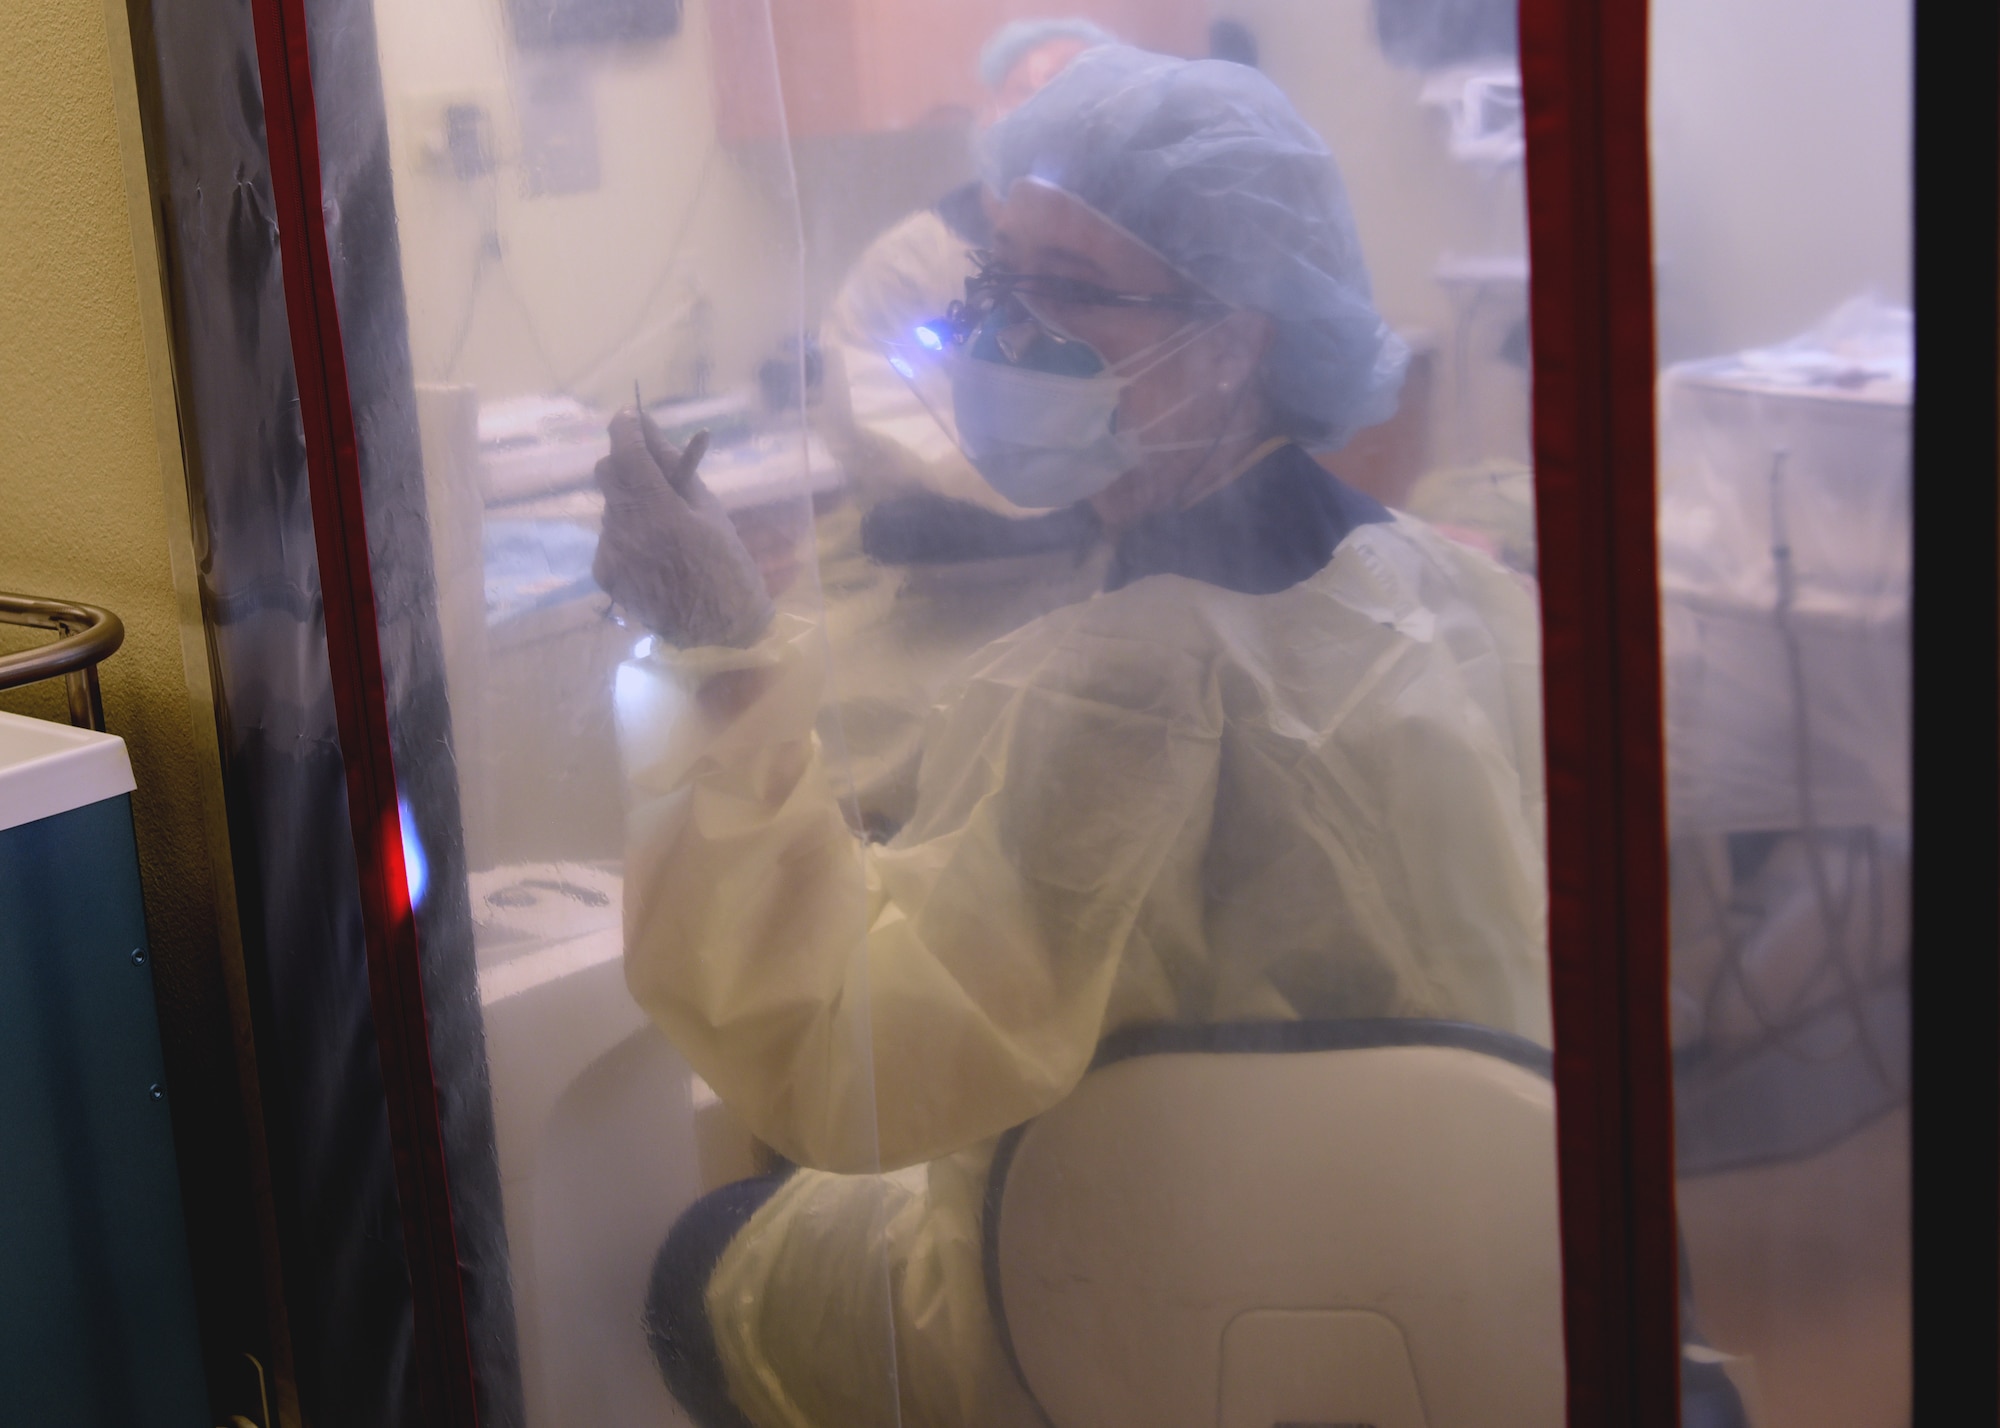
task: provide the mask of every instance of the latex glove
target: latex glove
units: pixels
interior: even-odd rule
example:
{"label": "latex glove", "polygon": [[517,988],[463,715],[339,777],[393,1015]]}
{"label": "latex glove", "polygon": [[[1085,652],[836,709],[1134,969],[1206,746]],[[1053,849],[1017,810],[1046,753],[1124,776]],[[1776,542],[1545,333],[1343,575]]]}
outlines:
{"label": "latex glove", "polygon": [[719,645],[744,648],[757,642],[774,611],[760,572],[720,503],[699,478],[696,470],[709,441],[706,432],[697,433],[683,451],[672,447],[648,418],[623,410],[610,422],[611,454],[596,466],[596,479],[607,501],[592,569],[597,583],[623,608],[676,647]]}

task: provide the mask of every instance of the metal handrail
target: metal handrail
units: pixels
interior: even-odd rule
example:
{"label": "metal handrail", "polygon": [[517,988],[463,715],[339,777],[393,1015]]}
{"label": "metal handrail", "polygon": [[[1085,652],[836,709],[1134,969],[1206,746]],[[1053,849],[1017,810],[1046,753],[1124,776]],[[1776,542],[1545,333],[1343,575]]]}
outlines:
{"label": "metal handrail", "polygon": [[122,623],[114,613],[98,607],[0,592],[0,624],[55,630],[61,637],[51,644],[0,657],[0,691],[59,677],[65,678],[70,722],[75,726],[103,731],[106,725],[96,666],[117,651],[125,637]]}

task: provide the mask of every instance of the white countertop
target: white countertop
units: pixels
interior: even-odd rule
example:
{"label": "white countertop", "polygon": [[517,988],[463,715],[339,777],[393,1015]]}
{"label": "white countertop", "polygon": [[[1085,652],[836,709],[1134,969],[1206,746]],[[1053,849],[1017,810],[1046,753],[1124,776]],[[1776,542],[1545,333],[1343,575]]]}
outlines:
{"label": "white countertop", "polygon": [[119,737],[0,711],[0,830],[10,829],[132,791],[136,787],[125,744]]}

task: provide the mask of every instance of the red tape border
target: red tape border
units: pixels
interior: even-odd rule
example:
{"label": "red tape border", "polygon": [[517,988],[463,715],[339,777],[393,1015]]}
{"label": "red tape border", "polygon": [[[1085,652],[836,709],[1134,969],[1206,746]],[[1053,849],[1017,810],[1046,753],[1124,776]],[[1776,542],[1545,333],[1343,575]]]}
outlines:
{"label": "red tape border", "polygon": [[1520,23],[1526,121],[1539,571],[1542,586],[1552,982],[1568,1369],[1572,1428],[1677,1428],[1680,1357],[1667,978],[1665,801],[1655,503],[1654,391],[1656,376],[1649,184],[1647,7],[1644,0],[1521,0]]}
{"label": "red tape border", "polygon": [[470,1343],[423,994],[415,922],[408,895],[375,603],[364,521],[358,447],[322,209],[322,182],[304,0],[251,0],[287,310],[299,394],[334,701],[346,773],[350,819],[359,876],[372,1010],[379,1051],[414,1310],[416,1385],[425,1424],[475,1428],[478,1420]]}

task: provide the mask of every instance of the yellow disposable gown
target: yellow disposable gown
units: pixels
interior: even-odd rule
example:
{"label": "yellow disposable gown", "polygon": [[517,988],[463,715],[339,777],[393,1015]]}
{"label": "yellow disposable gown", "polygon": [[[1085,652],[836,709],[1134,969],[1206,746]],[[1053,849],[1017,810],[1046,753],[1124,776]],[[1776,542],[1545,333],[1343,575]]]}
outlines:
{"label": "yellow disposable gown", "polygon": [[1034,1421],[998,1350],[980,1270],[979,1202],[994,1137],[1058,1102],[1081,1078],[1101,1037],[1125,1024],[1309,1016],[1436,1016],[1468,1019],[1547,1041],[1537,636],[1530,596],[1509,572],[1407,518],[1353,528],[1319,573],[1278,594],[1249,595],[1162,573],[1050,613],[995,643],[974,661],[928,723],[915,815],[890,845],[863,847],[836,810],[814,729],[825,677],[818,630],[787,617],[753,650],[664,651],[621,671],[622,727],[634,796],[626,901],[628,986],[694,1066],[760,1137],[804,1166],[735,1239],[710,1282],[708,1304],[733,1395],[761,1428],[956,1425]]}

